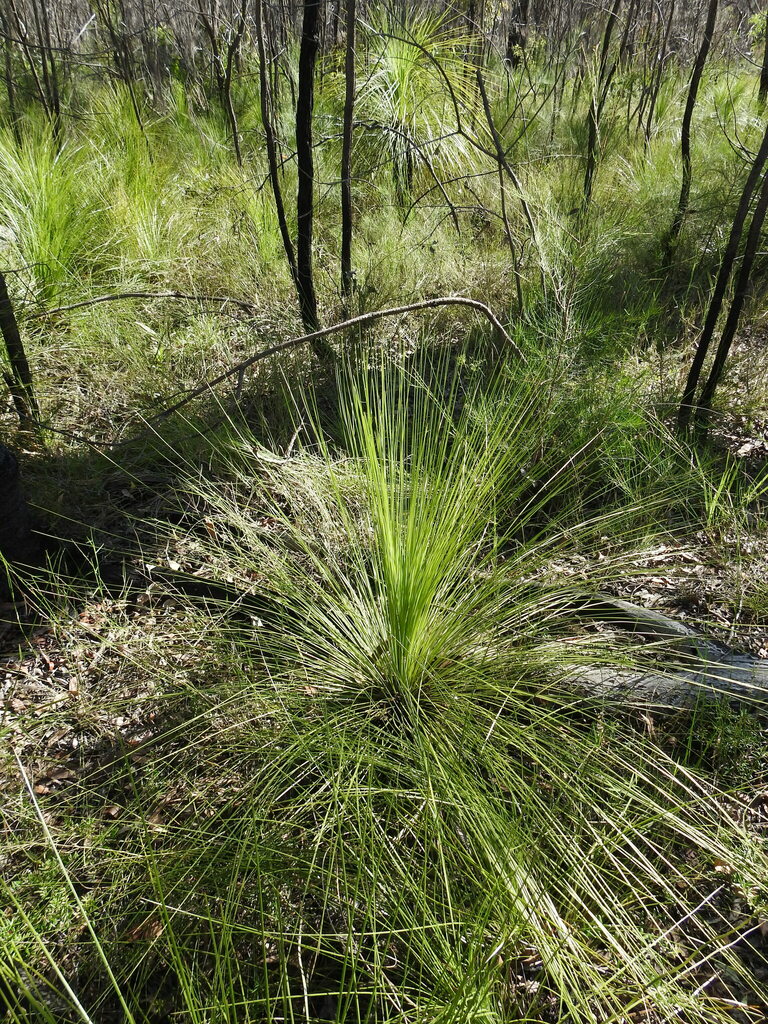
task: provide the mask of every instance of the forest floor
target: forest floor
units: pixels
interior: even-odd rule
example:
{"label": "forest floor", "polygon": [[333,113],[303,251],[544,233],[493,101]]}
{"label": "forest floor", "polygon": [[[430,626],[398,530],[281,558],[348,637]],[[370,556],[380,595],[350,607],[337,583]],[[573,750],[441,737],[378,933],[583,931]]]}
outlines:
{"label": "forest floor", "polygon": [[[186,743],[185,718],[199,715],[199,708],[187,706],[189,689],[204,685],[205,668],[191,639],[199,625],[199,610],[179,590],[151,576],[156,567],[199,577],[204,566],[183,563],[184,551],[167,549],[135,553],[113,576],[130,580],[130,587],[96,585],[51,614],[23,602],[0,605],[0,722],[14,756],[1,759],[0,793],[7,808],[21,799],[19,763],[64,858],[117,833],[135,795],[135,772],[162,762]],[[606,588],[615,595],[689,624],[727,646],[768,659],[768,531],[761,520],[752,519],[659,536],[623,560],[627,570]],[[680,743],[696,744],[696,729],[702,730],[698,755],[727,793],[727,809],[755,838],[768,840],[768,713],[759,706],[738,709],[704,703],[697,711],[654,708],[626,713],[672,754]],[[720,926],[727,920],[738,938],[732,949],[756,983],[753,989],[727,965],[710,959],[690,977],[739,1024],[754,1024],[768,1015],[762,993],[768,988],[768,920],[756,919],[728,863],[718,863],[713,871],[722,884],[694,921],[679,924],[676,934],[681,946],[695,948],[701,920]],[[159,834],[188,817],[197,792],[205,790],[208,814],[214,814],[217,792],[223,805],[242,782],[234,766],[220,777],[213,762],[212,775],[156,789],[145,812],[148,825]],[[110,534],[113,550],[120,548],[119,525],[129,508],[132,521],[152,522],[163,502],[154,493],[155,480],[133,479],[127,489],[117,474],[103,491],[99,528]],[[736,418],[716,431],[714,442],[757,473],[768,463],[768,429]],[[552,564],[564,587],[590,578],[590,556],[573,554]],[[162,925],[151,914],[123,934],[126,942],[149,940]],[[27,868],[28,850],[2,854],[2,868],[9,876]],[[658,1020],[651,1005],[626,1018],[649,1023]],[[77,976],[77,947],[75,943],[61,964]],[[90,879],[79,878],[77,885],[98,892],[98,870]],[[519,984],[537,986],[535,966]],[[609,537],[598,558],[611,558],[613,541]],[[73,822],[90,821],[87,837]]]}

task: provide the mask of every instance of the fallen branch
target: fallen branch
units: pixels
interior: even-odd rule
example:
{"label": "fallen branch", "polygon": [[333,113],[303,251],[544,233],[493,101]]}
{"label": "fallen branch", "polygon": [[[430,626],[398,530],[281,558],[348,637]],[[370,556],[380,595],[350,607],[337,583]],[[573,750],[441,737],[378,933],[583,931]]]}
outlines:
{"label": "fallen branch", "polygon": [[25,319],[29,320],[42,318],[103,303],[133,299],[172,299],[234,305],[244,310],[252,313],[258,311],[259,307],[254,304],[226,296],[214,296],[182,293],[178,291],[156,292],[132,291],[104,295],[47,310],[41,311],[27,315]]}
{"label": "fallen branch", "polygon": [[[245,370],[256,363],[271,356],[341,331],[364,325],[379,319],[425,309],[451,305],[465,306],[479,311],[489,320],[499,339],[519,359],[525,363],[525,356],[490,308],[480,301],[460,296],[448,296],[424,300],[406,305],[368,312],[317,331],[272,346],[238,363],[188,393],[182,398],[147,421],[148,429],[135,436],[119,442],[97,442],[69,431],[62,430],[46,423],[40,425],[46,429],[99,449],[113,449],[131,444],[153,433],[156,426],[189,403],[236,374],[240,390]],[[248,310],[256,307],[232,298],[188,295],[177,292],[159,293],[134,292],[103,296],[33,315],[39,317],[104,302],[130,298],[173,298],[234,303]]]}
{"label": "fallen branch", "polygon": [[570,682],[588,689],[593,694],[614,697],[620,694],[630,703],[653,704],[664,706],[691,706],[702,700],[727,700],[751,710],[764,710],[768,704],[768,660],[736,651],[711,640],[689,627],[660,613],[605,595],[583,595],[576,615],[584,621],[601,621],[628,631],[646,642],[648,653],[654,655],[658,664],[632,667],[581,665],[570,668],[565,675]]}
{"label": "fallen branch", "polygon": [[406,305],[368,312],[319,330],[272,346],[242,361],[191,391],[183,398],[148,421],[153,425],[161,422],[190,402],[211,390],[229,378],[236,375],[241,379],[246,369],[258,362],[271,356],[341,331],[360,326],[388,316],[394,316],[425,309],[451,305],[460,305],[475,309],[484,314],[492,325],[498,337],[521,361],[525,362],[524,354],[489,307],[480,301],[460,296],[450,296],[424,300]]}

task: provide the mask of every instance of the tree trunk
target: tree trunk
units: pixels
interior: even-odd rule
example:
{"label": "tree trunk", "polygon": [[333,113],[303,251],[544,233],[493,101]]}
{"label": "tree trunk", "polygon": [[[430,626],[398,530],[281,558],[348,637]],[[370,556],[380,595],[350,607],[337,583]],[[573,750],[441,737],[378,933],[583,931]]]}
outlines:
{"label": "tree trunk", "polygon": [[243,164],[241,149],[238,123],[232,96],[232,83],[234,66],[239,53],[242,40],[245,31],[247,10],[247,0],[241,0],[236,27],[234,33],[227,46],[227,53],[223,81],[223,99],[232,134],[234,152],[239,167]]}
{"label": "tree trunk", "polygon": [[768,124],[743,189],[722,260],[702,331],[681,398],[677,424],[679,430],[685,431],[688,427],[701,372],[721,311],[727,287],[738,252],[739,245],[754,192],[757,186],[762,169],[768,157]]}
{"label": "tree trunk", "polygon": [[10,450],[0,444],[0,598],[7,599],[11,592],[11,584],[8,571],[8,564],[30,565],[37,561],[40,553],[40,546],[31,529],[31,517],[21,490],[18,465],[16,458]]}
{"label": "tree trunk", "polygon": [[694,418],[703,426],[705,417],[709,410],[737,329],[750,284],[752,269],[759,246],[762,230],[768,208],[768,173],[764,173],[762,185],[754,211],[735,287],[734,295],[709,376],[703,388]]}
{"label": "tree trunk", "polygon": [[345,95],[341,174],[341,203],[342,225],[341,248],[341,292],[343,298],[347,303],[353,292],[354,284],[351,255],[353,220],[351,188],[351,159],[355,90],[355,49],[356,7],[355,0],[347,0],[347,9],[345,75]]}
{"label": "tree trunk", "polygon": [[271,117],[272,90],[270,90],[262,0],[256,0],[255,11],[256,32],[259,57],[260,100],[262,127],[264,132],[270,183],[272,188],[280,233],[293,281],[298,291],[298,279],[295,255],[286,217],[279,174],[276,139]]}
{"label": "tree trunk", "polygon": [[35,21],[39,47],[43,80],[48,98],[48,102],[52,117],[52,125],[54,137],[58,139],[61,131],[61,112],[57,70],[55,61],[53,44],[50,29],[50,21],[47,0],[34,0],[32,8]]}
{"label": "tree trunk", "polygon": [[6,349],[11,372],[5,375],[6,382],[11,393],[22,428],[26,429],[35,427],[39,420],[39,412],[34,393],[32,376],[8,291],[4,275],[0,271],[0,330]]}
{"label": "tree trunk", "polygon": [[513,8],[507,38],[505,59],[510,68],[515,68],[519,63],[525,51],[527,42],[528,15],[530,0],[518,0]]}
{"label": "tree trunk", "polygon": [[764,13],[765,20],[763,58],[760,78],[758,99],[760,106],[764,105],[768,96],[768,8]]}
{"label": "tree trunk", "polygon": [[312,144],[312,123],[314,96],[314,77],[318,43],[319,18],[322,0],[304,0],[299,64],[298,91],[296,111],[296,137],[298,180],[297,207],[297,283],[302,320],[305,330],[309,333],[316,331],[319,323],[312,265],[313,211],[314,174]]}
{"label": "tree trunk", "polygon": [[15,142],[20,148],[22,141],[16,99],[16,93],[13,74],[12,44],[10,38],[10,25],[4,14],[0,11],[0,24],[3,34],[4,72],[8,103],[8,111]]}
{"label": "tree trunk", "polygon": [[597,149],[599,138],[599,128],[601,115],[607,99],[616,64],[608,71],[608,60],[611,39],[617,20],[622,0],[615,0],[606,24],[603,40],[599,67],[598,78],[590,105],[588,117],[588,138],[584,185],[583,207],[586,212],[590,204],[597,161]]}
{"label": "tree trunk", "polygon": [[681,189],[676,213],[665,243],[664,264],[669,267],[674,250],[689,204],[692,174],[692,167],[690,147],[690,133],[693,113],[704,68],[711,44],[718,10],[718,0],[710,0],[706,20],[703,39],[694,66],[688,92],[681,130],[681,152],[682,170]]}

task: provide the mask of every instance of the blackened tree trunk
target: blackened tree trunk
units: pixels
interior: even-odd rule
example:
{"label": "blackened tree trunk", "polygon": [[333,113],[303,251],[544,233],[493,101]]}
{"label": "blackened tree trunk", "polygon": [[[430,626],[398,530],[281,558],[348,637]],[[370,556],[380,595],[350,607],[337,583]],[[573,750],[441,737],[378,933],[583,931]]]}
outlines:
{"label": "blackened tree trunk", "polygon": [[39,412],[34,393],[33,380],[26,354],[7,287],[4,275],[0,271],[0,330],[6,350],[10,371],[4,376],[12,397],[23,429],[35,428],[39,420]]}
{"label": "blackened tree trunk", "polygon": [[351,160],[355,90],[355,52],[356,6],[355,0],[347,0],[345,78],[345,98],[341,170],[341,204],[342,224],[341,247],[341,294],[347,302],[352,295],[354,283],[351,252],[352,243],[353,217],[351,187]]}
{"label": "blackened tree trunk", "polygon": [[31,517],[21,489],[18,464],[15,455],[7,448],[0,443],[0,598],[7,599],[11,592],[11,583],[8,568],[9,564],[32,565],[38,560],[40,552],[39,545],[31,527]]}
{"label": "blackened tree trunk", "polygon": [[598,74],[598,78],[590,105],[588,117],[588,137],[584,184],[584,195],[583,204],[585,212],[590,204],[596,167],[600,120],[610,89],[611,82],[617,66],[615,61],[609,70],[608,63],[612,35],[617,21],[622,0],[614,0],[604,32]]}
{"label": "blackened tree trunk", "polygon": [[303,18],[299,60],[298,91],[296,111],[296,137],[298,182],[297,205],[297,247],[296,251],[297,283],[302,321],[307,334],[316,331],[319,326],[316,295],[314,285],[312,261],[314,173],[312,143],[312,122],[314,98],[314,75],[318,47],[319,18],[321,10],[321,0],[305,0],[303,7]]}
{"label": "blackened tree trunk", "polygon": [[759,104],[763,107],[768,97],[768,9],[766,9],[763,16],[765,17],[764,33],[763,59],[762,63],[759,87]]}
{"label": "blackened tree trunk", "polygon": [[512,9],[511,19],[508,32],[507,39],[505,60],[511,68],[516,67],[524,54],[527,42],[528,15],[530,0],[517,0]]}
{"label": "blackened tree trunk", "polygon": [[270,183],[272,188],[279,228],[292,278],[298,290],[298,278],[295,254],[285,212],[279,173],[277,154],[277,142],[271,116],[271,109],[273,92],[270,88],[262,0],[257,0],[254,8],[259,59],[260,101],[262,127],[264,132]]}
{"label": "blackened tree trunk", "polygon": [[690,137],[692,117],[705,64],[711,45],[718,9],[718,0],[709,0],[707,15],[702,42],[696,58],[689,86],[681,129],[681,156],[682,168],[681,189],[677,209],[664,246],[664,264],[669,265],[688,209],[692,177],[692,166],[690,144]]}
{"label": "blackened tree trunk", "polygon": [[707,381],[704,386],[695,413],[697,426],[704,426],[706,417],[711,408],[715,390],[721,378],[725,363],[737,330],[740,318],[750,285],[752,269],[759,246],[763,226],[768,208],[768,173],[764,173],[762,184],[754,210],[735,286],[733,299]]}
{"label": "blackened tree trunk", "polygon": [[749,173],[735,214],[726,248],[723,255],[702,331],[682,396],[678,417],[678,429],[685,431],[689,426],[697,388],[704,362],[714,334],[736,258],[752,199],[762,171],[768,157],[768,127],[767,123],[760,146]]}

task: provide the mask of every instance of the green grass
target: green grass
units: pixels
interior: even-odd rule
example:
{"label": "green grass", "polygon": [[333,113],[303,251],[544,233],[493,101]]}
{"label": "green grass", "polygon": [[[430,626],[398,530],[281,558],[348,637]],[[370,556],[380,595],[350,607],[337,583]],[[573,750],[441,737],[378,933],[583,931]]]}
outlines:
{"label": "green grass", "polygon": [[[721,951],[735,935],[716,870],[722,864],[761,914],[766,851],[730,814],[728,800],[692,753],[686,763],[623,720],[623,710],[563,686],[567,665],[632,659],[594,636],[580,636],[565,610],[574,590],[601,587],[622,571],[622,560],[592,561],[587,580],[550,571],[576,545],[588,552],[627,521],[617,507],[584,519],[572,485],[589,467],[578,447],[567,460],[531,458],[552,420],[541,412],[539,375],[493,373],[443,360],[339,372],[337,428],[329,435],[309,399],[294,391],[297,412],[315,425],[288,460],[270,454],[241,426],[221,435],[207,483],[192,464],[179,493],[199,511],[170,531],[159,524],[166,556],[243,591],[242,609],[267,607],[238,625],[226,604],[147,629],[113,605],[97,629],[140,694],[150,673],[173,718],[136,760],[119,746],[107,797],[86,769],[50,826],[43,823],[50,798],[23,798],[15,815],[19,845],[39,832],[43,845],[26,858],[33,872],[14,872],[4,886],[12,906],[26,908],[47,853],[61,849],[47,885],[60,907],[56,936],[34,910],[6,921],[7,945],[17,952],[5,975],[33,989],[36,970],[50,975],[58,999],[75,1005],[64,981],[77,961],[82,1020],[147,1020],[169,1011],[183,1020],[444,1021],[620,1020],[641,1005],[703,1021],[728,1021],[728,1010],[700,989],[703,972],[724,969],[748,976],[737,957]],[[703,899],[710,910],[690,943],[683,923]],[[104,825],[104,799],[113,804],[117,823]]]}
{"label": "green grass", "polygon": [[[58,150],[32,104],[24,109],[21,148],[6,128],[0,136],[0,245],[37,381],[48,430],[41,445],[25,439],[25,481],[50,534],[77,539],[91,554],[37,579],[30,597],[80,687],[63,705],[43,690],[0,722],[0,734],[21,748],[21,771],[8,744],[0,763],[11,797],[3,806],[0,992],[12,1021],[165,1022],[622,1023],[630,1019],[732,1022],[729,1005],[706,984],[713,973],[765,999],[734,941],[766,913],[766,846],[737,808],[740,789],[763,787],[762,722],[715,707],[655,721],[567,683],[580,664],[633,665],[645,654],[615,635],[582,628],[570,612],[575,592],[609,589],[634,573],[648,543],[683,543],[698,532],[725,558],[759,543],[766,474],[674,438],[668,423],[745,168],[721,127],[730,124],[747,143],[757,134],[753,75],[706,75],[695,120],[693,194],[671,277],[663,281],[658,257],[679,191],[678,138],[686,75],[669,66],[649,143],[623,123],[629,81],[620,77],[606,107],[590,216],[579,219],[589,84],[554,107],[537,45],[526,69],[486,68],[492,110],[535,224],[534,239],[514,187],[506,182],[506,212],[519,266],[525,316],[519,316],[513,263],[502,220],[497,168],[473,143],[489,144],[462,36],[429,17],[362,31],[354,163],[356,310],[458,292],[493,304],[527,357],[511,363],[469,316],[435,311],[342,340],[335,375],[300,352],[255,370],[240,395],[210,394],[159,430],[118,451],[81,446],[63,429],[104,443],[142,433],[145,417],[235,361],[302,330],[266,177],[253,65],[246,53],[235,91],[245,164],[238,169],[218,104],[174,80],[155,110],[137,84],[144,131],[121,88],[76,80],[65,98],[64,140]],[[339,175],[342,84],[334,54],[317,83],[316,277],[324,322],[339,318]],[[232,294],[257,306],[253,318],[193,303],[127,300],[33,321],[29,314],[101,292],[137,290]],[[724,392],[722,408],[759,414],[766,396],[746,352]],[[294,206],[290,88],[282,79],[277,119],[289,220]],[[732,604],[764,618],[765,592],[756,557],[744,559]],[[422,48],[437,54],[455,90],[469,138],[457,135],[444,80]],[[140,584],[138,594],[99,577],[122,557]],[[423,156],[409,160],[405,140],[419,143],[455,207],[459,232]],[[63,761],[75,778],[42,783]],[[209,598],[195,603],[183,592],[196,584]],[[13,440],[10,409],[1,436]]]}

